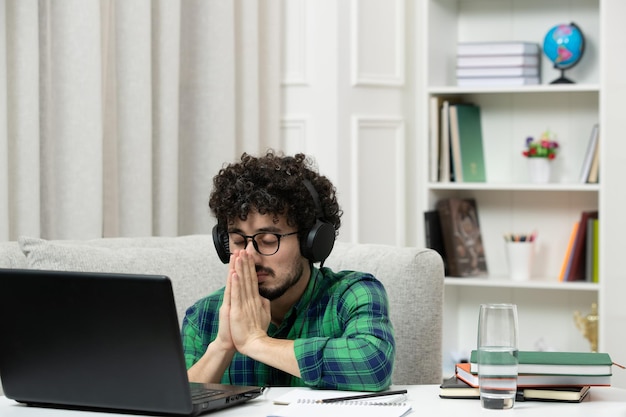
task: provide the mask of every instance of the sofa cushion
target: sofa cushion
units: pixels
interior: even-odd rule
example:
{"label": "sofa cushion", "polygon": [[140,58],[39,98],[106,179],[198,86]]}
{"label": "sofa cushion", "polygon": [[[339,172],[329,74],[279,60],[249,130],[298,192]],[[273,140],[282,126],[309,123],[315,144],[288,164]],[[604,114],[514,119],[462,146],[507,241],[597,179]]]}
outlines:
{"label": "sofa cushion", "polygon": [[200,298],[224,285],[228,268],[220,262],[216,256],[211,235],[191,235],[180,237],[109,238],[80,241],[47,240],[28,237],[19,237],[18,242],[26,258],[27,268],[38,269],[167,275],[171,279],[177,308],[178,318],[181,323],[187,308]]}
{"label": "sofa cushion", "polygon": [[386,289],[390,305],[390,317],[395,329],[396,355],[392,379],[394,384],[433,384],[441,382],[443,305],[443,294],[444,276],[443,263],[438,253],[429,249],[371,244],[355,244],[336,242],[333,251],[327,260],[326,265],[335,270],[347,269],[369,272],[379,279]]}

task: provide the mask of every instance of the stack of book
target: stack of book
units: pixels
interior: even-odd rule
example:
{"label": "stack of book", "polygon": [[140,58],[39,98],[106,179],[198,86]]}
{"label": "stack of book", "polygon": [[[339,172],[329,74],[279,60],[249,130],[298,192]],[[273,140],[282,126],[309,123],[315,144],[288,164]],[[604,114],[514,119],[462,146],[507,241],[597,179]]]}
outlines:
{"label": "stack of book", "polygon": [[538,43],[517,41],[509,42],[462,42],[457,45],[457,85],[462,86],[509,86],[532,85],[540,84],[541,50]]}
{"label": "stack of book", "polygon": [[[519,351],[517,401],[539,400],[554,401],[580,402],[585,398],[591,386],[610,386],[613,362],[608,354],[593,352],[555,352]],[[445,398],[479,398],[479,380],[478,375],[477,352],[473,350],[469,363],[460,363],[456,365],[454,376],[446,380],[440,387],[440,397]]]}
{"label": "stack of book", "polygon": [[[582,402],[590,391],[591,386],[572,386],[570,387],[556,387],[518,388],[516,395],[516,401],[549,401],[572,402]],[[471,386],[456,376],[452,376],[451,378],[447,379],[441,384],[439,396],[442,398],[461,399],[480,399],[480,392],[478,386]]]}

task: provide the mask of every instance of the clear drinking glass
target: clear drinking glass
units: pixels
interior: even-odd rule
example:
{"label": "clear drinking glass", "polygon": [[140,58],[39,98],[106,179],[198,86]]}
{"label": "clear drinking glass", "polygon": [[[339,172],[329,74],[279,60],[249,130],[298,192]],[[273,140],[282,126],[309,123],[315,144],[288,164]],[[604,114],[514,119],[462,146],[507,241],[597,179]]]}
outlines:
{"label": "clear drinking glass", "polygon": [[518,364],[518,330],[517,307],[513,304],[482,304],[480,307],[477,344],[478,350],[478,372],[481,404],[483,408],[492,409],[511,409],[514,404],[517,386]]}

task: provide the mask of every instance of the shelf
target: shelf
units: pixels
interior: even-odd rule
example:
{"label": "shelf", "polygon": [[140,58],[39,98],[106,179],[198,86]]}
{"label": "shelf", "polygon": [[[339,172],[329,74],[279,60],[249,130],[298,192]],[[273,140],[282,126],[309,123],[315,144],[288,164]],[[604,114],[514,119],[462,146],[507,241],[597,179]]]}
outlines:
{"label": "shelf", "polygon": [[475,86],[469,87],[447,86],[435,86],[428,89],[429,94],[437,95],[481,94],[516,93],[546,93],[550,94],[559,93],[597,93],[601,90],[598,84],[560,84],[556,85],[548,84],[542,84],[533,86]]}
{"label": "shelf", "polygon": [[428,183],[427,187],[431,190],[465,190],[488,191],[534,191],[565,192],[598,192],[600,188],[599,184],[591,184],[573,183],[569,184],[557,183],[542,184],[524,183],[459,183],[452,182],[448,183]]}
{"label": "shelf", "polygon": [[[433,210],[440,199],[455,197],[476,199],[480,220],[481,242],[487,257],[489,277],[445,277],[443,364],[453,368],[456,355],[475,345],[477,305],[487,302],[506,302],[518,305],[520,316],[520,343],[530,348],[540,345],[576,351],[590,349],[587,340],[582,336],[573,319],[573,312],[586,312],[596,302],[603,315],[599,332],[600,346],[616,338],[606,330],[619,324],[619,295],[624,293],[622,285],[617,286],[606,264],[619,263],[618,249],[608,257],[607,251],[618,247],[616,234],[623,221],[615,207],[621,207],[619,193],[607,194],[609,178],[618,178],[623,145],[614,137],[619,137],[619,98],[623,96],[619,75],[606,69],[621,67],[615,55],[607,54],[619,31],[619,18],[626,8],[626,3],[603,0],[554,0],[549,2],[520,0],[428,0],[422,3],[424,34],[420,45],[426,66],[421,76],[420,133],[421,146],[418,161],[424,167],[420,206],[423,211]],[[548,30],[557,22],[574,21],[584,30],[587,49],[581,63],[565,73],[577,84],[548,84],[559,75],[543,52],[539,64],[544,84],[519,86],[458,86],[456,76],[456,49],[459,42],[507,41],[513,39],[540,43]],[[441,133],[441,114],[432,113],[433,99],[473,103],[480,107],[484,160],[487,181],[482,183],[429,182],[435,175],[438,159],[432,132]],[[573,225],[585,210],[598,210],[603,221],[599,234],[601,283],[559,281]],[[525,138],[538,136],[546,130],[554,132],[560,145],[559,155],[552,165],[552,182],[545,184],[530,183],[528,161],[521,156]],[[533,257],[531,281],[515,281],[510,278],[508,262],[502,236],[511,231],[524,232],[533,230],[540,232]],[[603,175],[601,184],[586,184],[579,181],[592,127],[599,123],[606,141],[601,141],[601,169],[615,175]],[[439,129],[429,130],[430,123],[439,123]],[[615,346],[623,347],[622,337]],[[613,287],[617,291],[607,292],[607,287]],[[607,208],[607,198],[613,203]]]}
{"label": "shelf", "polygon": [[527,281],[513,281],[505,277],[477,278],[459,278],[445,277],[445,286],[468,287],[510,288],[523,289],[537,289],[548,290],[571,291],[584,291],[597,292],[599,287],[598,283],[582,282],[566,282],[544,281],[533,280]]}

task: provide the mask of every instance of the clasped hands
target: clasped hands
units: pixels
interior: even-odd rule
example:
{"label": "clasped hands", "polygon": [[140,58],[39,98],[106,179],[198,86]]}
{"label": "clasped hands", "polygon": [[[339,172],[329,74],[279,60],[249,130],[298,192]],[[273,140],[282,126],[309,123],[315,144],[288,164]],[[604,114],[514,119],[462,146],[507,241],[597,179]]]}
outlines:
{"label": "clasped hands", "polygon": [[234,350],[247,355],[254,342],[267,337],[267,330],[271,320],[270,301],[259,294],[257,277],[254,259],[244,250],[238,250],[231,254],[227,279],[222,306],[219,311],[219,327],[217,339],[224,350]]}

